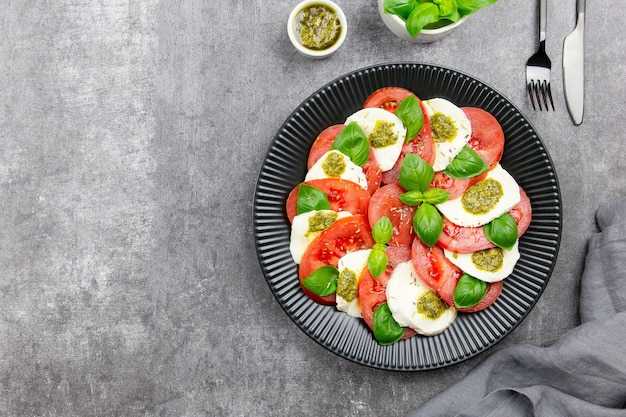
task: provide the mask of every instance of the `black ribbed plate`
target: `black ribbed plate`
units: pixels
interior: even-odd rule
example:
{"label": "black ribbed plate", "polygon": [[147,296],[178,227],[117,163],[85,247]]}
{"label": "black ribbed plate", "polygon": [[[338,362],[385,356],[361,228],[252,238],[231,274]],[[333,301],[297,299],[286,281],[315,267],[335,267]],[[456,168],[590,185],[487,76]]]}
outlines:
{"label": "black ribbed plate", "polygon": [[[395,63],[361,69],[334,80],[307,98],[289,117],[277,133],[269,148],[258,177],[254,203],[254,230],[259,261],[267,282],[281,306],[295,323],[316,342],[342,357],[364,365],[388,370],[415,371],[444,367],[473,357],[499,342],[521,322],[533,307],[546,286],[556,261],[561,235],[561,199],[556,173],[545,146],[533,128],[516,107],[492,88],[472,77],[457,71],[437,66],[412,63]],[[292,260],[289,249],[290,225],[285,212],[285,201],[290,191],[304,178],[309,149],[317,135],[330,124],[343,123],[348,116],[359,109],[367,97],[376,89],[388,86],[406,87],[423,99],[443,97],[458,105],[479,107],[491,113],[502,125],[506,140],[501,165],[513,175],[530,198],[533,211],[531,224],[518,243],[521,256],[512,275],[505,280],[502,294],[492,306],[478,313],[459,315],[453,325],[441,334],[430,337],[416,336],[389,346],[380,346],[362,319],[353,318],[331,306],[322,306],[309,299],[300,289],[296,264]]]}

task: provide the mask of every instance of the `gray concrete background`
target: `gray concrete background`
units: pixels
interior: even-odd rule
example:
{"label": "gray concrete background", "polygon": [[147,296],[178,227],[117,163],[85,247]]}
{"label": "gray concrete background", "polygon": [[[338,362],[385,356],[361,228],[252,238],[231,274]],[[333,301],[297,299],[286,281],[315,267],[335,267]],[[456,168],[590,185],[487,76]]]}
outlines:
{"label": "gray concrete background", "polygon": [[[532,112],[524,90],[524,64],[536,47],[536,1],[502,0],[473,16],[458,32],[433,45],[414,45],[396,38],[381,24],[375,1],[340,0],[350,24],[346,43],[334,57],[316,62],[298,55],[287,39],[285,23],[294,1],[240,1],[21,0],[5,2],[0,10],[0,242],[0,415],[7,416],[346,416],[401,416],[453,383],[492,352],[515,343],[545,345],[578,324],[578,286],[587,239],[596,230],[593,215],[600,202],[626,192],[624,115],[626,56],[623,39],[626,12],[620,0],[588,2],[586,113],[582,127],[571,124],[563,97],[561,61],[563,38],[574,28],[575,0],[550,0],[546,46],[553,61],[553,89],[557,112]],[[544,141],[555,163],[563,196],[563,240],[555,271],[543,296],[525,321],[506,339],[486,353],[453,367],[420,373],[400,373],[370,369],[345,360],[319,346],[292,323],[272,296],[255,257],[252,224],[252,200],[256,177],[272,137],[294,108],[326,82],[363,66],[394,61],[412,61],[444,65],[473,75],[500,91],[525,113]]]}

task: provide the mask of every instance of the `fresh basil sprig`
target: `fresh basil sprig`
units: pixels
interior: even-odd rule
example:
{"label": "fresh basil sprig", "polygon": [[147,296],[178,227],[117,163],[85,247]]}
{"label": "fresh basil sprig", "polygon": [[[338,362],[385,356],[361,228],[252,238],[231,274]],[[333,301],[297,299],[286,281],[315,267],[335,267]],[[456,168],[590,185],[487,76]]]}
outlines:
{"label": "fresh basil sprig", "polygon": [[368,162],[370,151],[370,146],[367,136],[361,127],[355,122],[351,122],[344,127],[335,139],[331,147],[332,150],[336,150],[350,157],[351,161],[362,168]]}
{"label": "fresh basil sprig", "polygon": [[479,154],[468,146],[464,146],[460,152],[453,160],[444,171],[449,177],[456,179],[467,179],[479,175],[488,170],[489,166]]}
{"label": "fresh basil sprig", "polygon": [[483,230],[488,240],[499,247],[507,250],[511,250],[515,244],[518,238],[518,233],[517,224],[514,219],[510,214],[506,213],[493,220],[489,223],[483,226]]}
{"label": "fresh basil sprig", "polygon": [[408,205],[420,205],[415,213],[413,220],[413,226],[416,233],[422,242],[430,247],[434,246],[442,232],[444,223],[441,215],[433,204],[440,204],[447,200],[449,196],[449,192],[436,188],[428,188],[434,177],[434,170],[430,165],[417,155],[408,153],[404,158],[401,166],[399,178],[399,183],[407,192],[400,195],[399,197],[402,202]]}
{"label": "fresh basil sprig", "polygon": [[372,236],[376,242],[373,247],[368,257],[368,267],[373,277],[376,278],[384,272],[388,263],[388,258],[385,252],[387,248],[387,244],[393,236],[393,226],[388,217],[383,216],[375,223],[372,229]]}
{"label": "fresh basil sprig", "polygon": [[410,13],[406,21],[406,28],[410,35],[414,38],[418,35],[425,26],[439,21],[439,11],[436,5],[432,3],[419,3]]}
{"label": "fresh basil sprig", "polygon": [[488,284],[485,282],[464,273],[459,280],[453,294],[454,303],[457,308],[466,308],[471,307],[479,303],[484,297],[488,289]]}
{"label": "fresh basil sprig", "polygon": [[324,192],[316,188],[306,184],[300,184],[297,195],[297,214],[300,214],[316,210],[329,210],[330,208],[328,197]]}
{"label": "fresh basil sprig", "polygon": [[337,279],[339,275],[338,269],[332,266],[326,265],[317,269],[308,276],[302,280],[302,285],[311,292],[319,296],[327,296],[336,293],[337,285]]}
{"label": "fresh basil sprig", "polygon": [[498,0],[456,0],[458,12],[463,15],[467,15],[473,13],[478,10],[489,5],[493,4]]}
{"label": "fresh basil sprig", "polygon": [[424,117],[418,101],[415,96],[410,95],[401,101],[396,110],[395,114],[403,123],[407,130],[406,135],[405,142],[410,142],[419,132],[423,126],[424,122]]}
{"label": "fresh basil sprig", "polygon": [[405,328],[399,325],[395,320],[386,302],[384,302],[375,309],[373,316],[373,335],[380,345],[390,345],[400,340],[405,332]]}

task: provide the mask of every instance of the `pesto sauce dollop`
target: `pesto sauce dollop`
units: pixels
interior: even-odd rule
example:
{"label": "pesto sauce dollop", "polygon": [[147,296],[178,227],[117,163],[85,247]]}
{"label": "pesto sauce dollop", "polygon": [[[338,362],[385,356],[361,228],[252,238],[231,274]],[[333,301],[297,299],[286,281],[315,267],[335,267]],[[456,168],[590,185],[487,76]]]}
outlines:
{"label": "pesto sauce dollop", "polygon": [[303,9],[296,17],[294,24],[300,43],[305,47],[312,50],[323,50],[328,48],[337,42],[340,36],[342,29],[340,22],[336,13],[333,9],[321,4],[314,4]]}
{"label": "pesto sauce dollop", "polygon": [[439,112],[437,112],[431,116],[431,126],[433,138],[434,141],[439,143],[452,141],[456,137],[457,133],[457,129],[453,119],[449,116]]}
{"label": "pesto sauce dollop", "polygon": [[326,229],[332,225],[337,219],[339,213],[332,211],[318,211],[309,218],[309,226],[306,235],[318,232]]}
{"label": "pesto sauce dollop", "polygon": [[388,121],[384,120],[377,120],[372,131],[368,137],[369,143],[375,148],[381,148],[385,147],[390,146],[396,143],[398,139],[398,134],[393,130],[394,124]]}
{"label": "pesto sauce dollop", "polygon": [[490,272],[495,272],[499,270],[503,265],[504,254],[502,249],[498,247],[478,251],[473,253],[471,257],[472,262],[478,269]]}
{"label": "pesto sauce dollop", "polygon": [[418,298],[417,303],[417,309],[418,313],[422,314],[431,319],[436,319],[440,317],[446,310],[448,306],[433,290],[429,290]]}
{"label": "pesto sauce dollop", "polygon": [[344,158],[340,153],[334,152],[328,155],[322,163],[321,167],[326,174],[330,177],[338,178],[345,172],[346,168],[346,163]]}
{"label": "pesto sauce dollop", "polygon": [[498,202],[503,195],[503,188],[500,182],[492,178],[487,178],[471,187],[463,194],[461,202],[464,209],[471,214],[478,215],[485,214],[495,207]]}
{"label": "pesto sauce dollop", "polygon": [[351,270],[347,269],[343,269],[339,275],[337,279],[337,289],[336,291],[337,295],[343,298],[349,302],[353,300],[357,297],[357,276],[355,272]]}

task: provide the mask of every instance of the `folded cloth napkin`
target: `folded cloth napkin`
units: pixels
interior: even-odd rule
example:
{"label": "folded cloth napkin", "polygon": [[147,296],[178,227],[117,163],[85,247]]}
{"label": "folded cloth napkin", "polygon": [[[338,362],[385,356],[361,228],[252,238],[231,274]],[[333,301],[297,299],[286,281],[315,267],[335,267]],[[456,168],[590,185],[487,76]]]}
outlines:
{"label": "folded cloth napkin", "polygon": [[516,345],[505,348],[489,356],[458,382],[408,415],[412,417],[436,417],[440,416],[475,417],[515,417],[520,416],[563,417],[626,417],[626,197],[599,207],[596,217],[600,232],[591,236],[582,277],[580,311],[582,324],[562,336],[554,343],[546,347]]}

